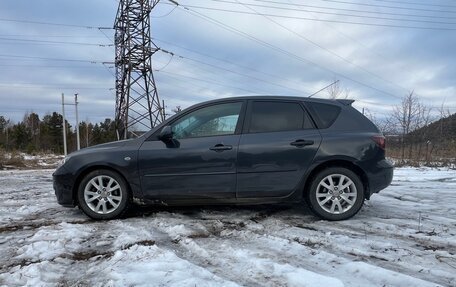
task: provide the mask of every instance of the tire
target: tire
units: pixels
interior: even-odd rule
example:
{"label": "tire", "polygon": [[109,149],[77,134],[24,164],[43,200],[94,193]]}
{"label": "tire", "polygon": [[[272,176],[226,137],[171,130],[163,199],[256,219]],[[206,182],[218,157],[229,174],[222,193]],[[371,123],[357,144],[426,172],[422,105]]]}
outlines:
{"label": "tire", "polygon": [[357,174],[347,168],[339,167],[332,167],[319,172],[312,180],[310,187],[307,191],[305,196],[307,203],[312,211],[319,217],[323,219],[332,221],[348,219],[356,214],[361,208],[364,202],[364,190],[362,182]]}
{"label": "tire", "polygon": [[95,220],[107,220],[122,217],[128,209],[130,205],[130,196],[128,186],[125,180],[117,173],[111,170],[99,169],[91,172],[84,177],[80,183],[78,189],[78,202],[80,207],[86,215]]}

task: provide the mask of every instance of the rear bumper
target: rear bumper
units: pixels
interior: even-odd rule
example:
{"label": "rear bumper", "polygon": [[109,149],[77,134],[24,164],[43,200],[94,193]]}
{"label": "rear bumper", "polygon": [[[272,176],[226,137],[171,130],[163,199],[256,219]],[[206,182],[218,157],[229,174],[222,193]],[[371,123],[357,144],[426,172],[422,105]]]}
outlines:
{"label": "rear bumper", "polygon": [[53,174],[53,187],[57,198],[57,202],[61,205],[67,207],[74,207],[75,203],[73,197],[73,187],[74,183],[72,174],[67,171],[62,165]]}
{"label": "rear bumper", "polygon": [[366,195],[366,197],[368,200],[373,193],[377,193],[390,185],[392,181],[394,168],[392,164],[388,160],[384,159],[377,164],[375,168],[368,173],[369,189]]}

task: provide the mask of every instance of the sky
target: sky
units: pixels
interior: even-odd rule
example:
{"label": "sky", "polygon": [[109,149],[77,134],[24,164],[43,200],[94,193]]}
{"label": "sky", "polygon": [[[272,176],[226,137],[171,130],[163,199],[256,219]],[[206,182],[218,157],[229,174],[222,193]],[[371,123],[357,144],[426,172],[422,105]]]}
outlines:
{"label": "sky", "polygon": [[[456,1],[386,0],[308,0],[178,0],[179,7],[167,0],[163,0],[151,11],[152,35],[157,46],[174,54],[158,51],[153,56],[154,74],[160,100],[164,100],[168,113],[177,106],[185,108],[199,102],[218,98],[258,94],[265,95],[308,96],[336,80],[340,81],[340,88],[348,92],[348,98],[356,99],[354,106],[359,109],[366,109],[378,118],[387,116],[406,94],[413,90],[435,113],[443,103],[452,113],[456,113]],[[78,1],[36,0],[16,0],[12,1],[0,1],[0,114],[16,122],[21,121],[25,112],[37,112],[41,117],[54,111],[61,112],[61,94],[65,93],[66,103],[71,104],[75,93],[79,95],[79,119],[98,123],[105,118],[114,118],[115,108],[113,27],[118,5],[117,0],[82,0]],[[74,121],[74,106],[66,105],[66,113],[70,122]],[[328,98],[326,89],[313,97]]]}

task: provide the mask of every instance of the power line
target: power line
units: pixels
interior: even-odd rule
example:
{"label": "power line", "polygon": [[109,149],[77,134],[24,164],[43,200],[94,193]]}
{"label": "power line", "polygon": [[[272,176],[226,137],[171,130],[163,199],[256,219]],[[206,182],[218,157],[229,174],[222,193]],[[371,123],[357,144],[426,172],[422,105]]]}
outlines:
{"label": "power line", "polygon": [[[326,22],[337,23],[358,25],[367,26],[382,27],[401,28],[412,29],[431,30],[452,31],[456,30],[456,28],[444,27],[434,27],[414,26],[410,26],[390,24],[370,23],[339,20],[325,19],[319,19],[296,16],[281,15],[265,13],[261,13],[261,16],[265,16],[281,18],[289,19],[304,20],[322,22]],[[191,5],[185,5],[186,8],[192,8],[205,10],[225,12],[241,14],[254,15],[259,15],[252,12],[235,10],[219,8]],[[167,5],[172,5],[167,3],[163,3]],[[315,13],[319,12],[313,11]],[[179,6],[183,6],[182,4]]]}
{"label": "power line", "polygon": [[[373,51],[373,49],[367,46],[361,42],[357,39],[345,33],[334,26],[333,24],[329,23],[322,22],[322,24],[336,31],[337,33],[346,38],[357,44],[359,46],[370,52],[377,57],[379,57],[387,61],[385,57],[377,52],[378,51]],[[309,13],[313,18],[318,19],[317,17],[310,12]],[[287,1],[292,5],[295,4],[290,0]],[[289,3],[285,3],[283,4],[287,4]]]}
{"label": "power line", "polygon": [[398,98],[398,96],[382,90],[360,81],[352,78],[345,75],[322,66],[314,62],[300,56],[269,43],[247,33],[228,25],[208,16],[196,11],[191,10],[187,6],[179,5],[179,7],[188,13],[194,16],[202,19],[233,33],[241,36],[259,44],[263,46],[273,50],[305,63],[309,64],[318,68],[334,74],[340,77],[351,81],[360,85],[377,91],[383,94],[388,95],[395,98]]}
{"label": "power line", "polygon": [[[323,50],[338,58],[351,65],[356,67],[369,74],[388,83],[403,89],[408,90],[405,88],[400,86],[395,83],[380,76],[368,70],[361,66],[354,63],[348,59],[317,43],[299,33],[272,19],[267,16],[264,16],[265,18],[280,27],[297,36],[302,39]],[[253,8],[249,7],[249,6],[238,1],[238,3],[239,3],[248,9],[255,12],[255,13],[259,13]]]}
{"label": "power line", "polygon": [[[218,69],[226,71],[232,73],[259,81],[264,82],[268,84],[277,86],[291,90],[295,90],[295,91],[308,93],[310,92],[306,91],[299,90],[289,87],[256,77],[238,72],[233,70],[222,67],[206,62],[200,60],[177,54],[174,52],[170,52],[166,50],[159,48],[159,51],[166,53],[172,56],[166,64],[162,67],[158,69],[154,69],[157,71],[161,71],[168,66],[173,58],[174,55],[178,56],[179,58],[191,61]],[[101,31],[105,37],[112,41],[112,39],[106,34],[102,31]],[[207,55],[199,52],[194,52],[199,54],[207,57]],[[232,64],[234,63],[224,60],[224,62],[227,62]],[[188,50],[190,49],[182,48]],[[155,39],[157,38],[153,38],[151,39]]]}
{"label": "power line", "polygon": [[389,0],[371,0],[374,1],[383,2],[399,4],[404,5],[415,5],[422,6],[439,7],[449,7],[456,8],[456,6],[454,5],[449,5],[435,4],[423,3],[413,2],[399,1],[393,0],[395,1]]}
{"label": "power line", "polygon": [[221,70],[238,75],[243,77],[248,78],[271,85],[291,90],[297,91],[301,93],[303,92],[308,93],[308,91],[305,91],[299,90],[279,84],[253,76],[245,74],[223,67],[219,66],[209,63],[196,59],[176,54],[175,55],[182,59],[185,59],[193,62],[211,67],[217,69]]}
{"label": "power line", "polygon": [[76,28],[95,29],[113,29],[112,27],[100,26],[79,25],[74,24],[56,23],[52,22],[34,21],[26,20],[12,19],[0,18],[0,21],[4,22],[8,22],[21,23],[28,24],[47,25],[52,26],[69,27]]}
{"label": "power line", "polygon": [[95,46],[104,47],[113,46],[113,44],[92,43],[80,42],[57,41],[40,40],[30,39],[7,38],[1,37],[0,37],[0,40],[5,41],[25,42],[29,43],[48,44],[63,44],[76,45]]}
{"label": "power line", "polygon": [[[292,33],[293,33],[316,46],[343,60],[348,63],[355,66],[372,75],[384,81],[403,89],[407,90],[407,89],[397,84],[375,74],[358,65],[357,65],[345,58],[333,52],[303,36],[290,29],[271,19],[266,16],[263,17],[265,17],[269,20],[276,24]],[[250,6],[252,4],[247,4],[239,2],[235,2],[219,0],[214,0],[212,1],[220,2],[224,2],[236,4],[246,5]],[[252,10],[257,13],[258,12],[253,9]],[[248,7],[246,7],[250,9],[252,8]]]}
{"label": "power line", "polygon": [[[180,81],[183,81],[196,88],[204,90],[212,90],[214,89],[209,86],[205,86],[197,84],[195,82],[193,76],[191,79],[187,78],[181,74],[172,73],[172,74],[168,73],[166,74],[162,72],[161,74],[159,71],[158,75],[162,77],[162,76],[177,80],[178,80],[178,82],[177,83],[167,84],[169,83],[163,82],[162,85],[168,86],[174,88],[178,87],[184,89],[188,89],[188,86],[183,86],[178,84],[179,80]],[[204,79],[200,79],[199,81],[205,83],[207,83],[213,85],[214,83],[210,81],[208,81]],[[231,86],[230,86],[226,86],[224,87],[235,88]],[[216,84],[216,85],[220,86],[224,86],[222,85]],[[201,96],[195,95],[199,98]],[[238,89],[237,87],[234,89]]]}
{"label": "power line", "polygon": [[0,54],[0,57],[15,58],[19,58],[37,60],[42,60],[57,61],[76,62],[81,62],[95,64],[102,64],[110,61],[89,60],[77,59],[55,58],[41,57],[32,56],[18,55],[14,55]]}
{"label": "power line", "polygon": [[[174,53],[169,52],[165,52],[171,55],[168,56],[170,56],[168,62],[161,67],[159,68],[155,68],[155,70],[160,71],[162,71],[168,67],[172,61],[174,57]],[[160,49],[160,51],[165,51],[161,49]]]}
{"label": "power line", "polygon": [[177,73],[166,71],[162,71],[154,70],[157,72],[169,75],[173,75],[175,76],[187,78],[193,80],[204,82],[220,86],[229,88],[234,89],[240,90],[248,93],[252,93],[255,94],[256,92],[252,90],[247,89],[229,85],[216,81],[212,80],[203,79],[196,77],[194,77]]}
{"label": "power line", "polygon": [[51,38],[75,38],[79,37],[84,38],[102,38],[101,36],[91,35],[59,35],[39,34],[0,34],[0,37],[28,37]]}
{"label": "power line", "polygon": [[[291,90],[297,91],[301,93],[301,92],[310,93],[307,91],[300,90],[290,87],[289,87],[279,84],[266,80],[253,76],[241,73],[230,69],[212,64],[201,60],[188,57],[177,54],[174,52],[170,52],[164,49],[159,48],[159,51],[171,55],[171,57],[168,61],[168,62],[163,65],[165,66],[158,68],[153,69],[158,72],[163,71],[171,62],[174,57],[175,56],[179,57],[178,58],[194,62],[199,64],[208,66],[217,69],[225,71],[242,76],[243,77],[249,78],[272,85]],[[111,40],[104,32],[103,33],[107,38]],[[197,52],[199,54],[207,56],[207,55]],[[152,38],[155,39],[157,38]]]}
{"label": "power line", "polygon": [[[102,66],[106,68],[104,65],[111,62],[109,61],[90,60],[74,59],[56,58],[40,57],[32,56],[16,55],[12,55],[0,54],[0,58],[3,57],[17,59],[22,59],[35,61],[36,60],[54,61],[73,62],[87,63],[94,64],[101,64]],[[111,70],[110,72],[108,68],[108,72],[112,75]],[[3,66],[5,65],[0,65],[0,67]]]}
{"label": "power line", "polygon": [[[213,59],[217,61],[229,64],[240,68],[245,69],[277,79],[280,79],[296,85],[302,85],[302,83],[300,82],[295,81],[291,79],[275,74],[268,73],[254,68],[252,66],[248,66],[244,65],[231,61],[210,55],[191,49],[172,43],[171,42],[160,39],[153,37],[156,41],[164,43],[164,44],[179,48],[204,57]],[[303,91],[307,93],[309,92],[307,91]],[[304,90],[300,90],[298,91],[302,91]]]}
{"label": "power line", "polygon": [[178,7],[176,6],[172,8],[169,12],[162,15],[158,16],[151,15],[151,18],[163,18],[169,16],[172,12],[173,14],[174,10]]}
{"label": "power line", "polygon": [[[191,85],[197,88],[210,90],[210,88],[206,86],[203,86],[195,84],[194,81],[196,79],[201,82],[209,83],[210,84],[214,84],[230,88],[234,88],[239,90],[243,90],[242,88],[221,84],[220,82],[216,83],[212,81],[199,78],[198,79],[193,77],[188,76],[177,73],[165,72],[167,73],[161,73],[163,77],[164,76],[179,80],[183,80],[187,82]],[[356,101],[354,102],[364,103],[372,105],[379,105],[382,103],[358,99],[353,99]],[[456,106],[448,106],[444,108],[447,108],[452,109],[456,109]],[[429,106],[428,107],[435,108],[439,108],[441,107],[435,106]],[[258,94],[258,91],[250,91],[253,93]],[[173,84],[169,86],[175,87],[177,85]],[[188,87],[182,86],[179,87],[182,88],[186,88]],[[326,88],[320,89],[323,90],[328,87],[324,87]],[[333,82],[331,85],[334,84]],[[391,107],[393,106],[392,104]]]}
{"label": "power line", "polygon": [[[285,86],[280,84],[274,83],[270,81],[265,80],[249,75],[240,73],[236,71],[222,67],[206,62],[196,59],[185,56],[179,55],[174,52],[170,52],[166,50],[159,48],[159,51],[169,54],[171,57],[168,62],[162,67],[158,69],[154,69],[157,71],[161,71],[169,65],[175,54],[178,58],[187,60],[221,70],[242,76],[243,77],[249,78],[272,85],[276,86],[290,90],[295,90],[295,91],[308,93],[308,91],[304,91]],[[199,52],[192,51],[186,48],[180,47],[180,48],[208,57],[215,58]],[[101,31],[106,38],[112,41],[112,39],[102,31]],[[233,64],[233,62],[225,61],[227,60],[222,60],[222,61]],[[157,38],[151,38],[154,40]],[[168,42],[166,43],[174,45]],[[276,75],[271,75],[274,77]],[[216,58],[214,59],[221,60]],[[161,42],[165,42],[167,41],[163,41]]]}
{"label": "power line", "polygon": [[393,9],[404,10],[423,11],[428,12],[449,13],[456,13],[456,11],[448,10],[436,10],[420,8],[407,7],[393,6],[384,5],[372,4],[365,3],[344,1],[338,0],[320,0],[320,1],[336,3],[347,4],[363,6],[372,7],[386,8]]}
{"label": "power line", "polygon": [[[111,89],[109,87],[95,86],[67,86],[59,84],[45,84],[23,83],[0,83],[0,88],[4,88],[25,89],[76,89],[96,89],[107,90]],[[77,85],[77,83],[72,83],[72,85]]]}
{"label": "power line", "polygon": [[[316,45],[320,48],[325,50],[338,57],[351,64],[352,64],[366,72],[383,80],[384,81],[394,85],[402,89],[407,90],[407,89],[395,83],[385,79],[355,64],[348,60],[317,44],[313,42],[312,43]],[[252,78],[251,76],[243,74],[241,74],[232,70],[210,64],[207,63],[199,60],[192,59],[187,57],[177,55],[181,58],[187,59],[205,65],[211,66],[211,67],[223,70],[243,76],[248,76],[246,77]],[[255,80],[264,81],[264,80],[253,77]],[[296,35],[296,32],[288,30],[291,32],[294,32]],[[275,23],[278,23],[273,20],[271,20]],[[394,96],[394,97],[399,98],[398,96]],[[282,85],[278,85],[282,87],[284,86]],[[298,36],[302,36],[300,35],[298,34]],[[307,40],[309,39],[304,38]]]}
{"label": "power line", "polygon": [[[346,8],[330,7],[311,5],[305,4],[285,3],[277,1],[271,0],[256,0],[254,1],[265,3],[269,3],[289,6],[296,7],[302,7],[322,9],[327,10],[342,11],[360,13],[380,15],[402,16],[409,17],[423,18],[442,19],[456,19],[454,16],[429,15],[417,14],[411,14],[397,13],[381,11],[373,11],[354,9]],[[271,7],[277,7],[276,5]],[[216,0],[210,0],[213,1],[218,1]]]}
{"label": "power line", "polygon": [[13,64],[0,64],[0,68],[3,67],[16,67],[21,68],[19,67],[30,68],[67,68],[65,69],[72,68],[70,69],[77,68],[83,68],[81,69],[90,68],[98,68],[103,69],[103,67],[101,66],[79,66],[71,65],[73,66],[64,65],[66,66],[60,65],[31,65]]}
{"label": "power line", "polygon": [[114,43],[115,42],[114,39],[113,40],[110,36],[109,37],[103,29],[99,29],[98,31],[106,38],[109,40],[110,40],[111,43]]}

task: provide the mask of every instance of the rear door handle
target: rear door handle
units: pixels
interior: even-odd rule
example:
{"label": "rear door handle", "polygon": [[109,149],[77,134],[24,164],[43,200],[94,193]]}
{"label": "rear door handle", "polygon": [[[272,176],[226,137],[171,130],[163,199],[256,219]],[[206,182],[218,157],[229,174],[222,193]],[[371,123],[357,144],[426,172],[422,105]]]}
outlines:
{"label": "rear door handle", "polygon": [[295,141],[290,143],[290,145],[298,147],[301,147],[309,145],[313,145],[314,143],[314,141],[312,140],[307,140],[299,139]]}
{"label": "rear door handle", "polygon": [[217,144],[216,145],[208,149],[218,152],[221,152],[227,150],[231,150],[232,148],[232,146],[231,145]]}

